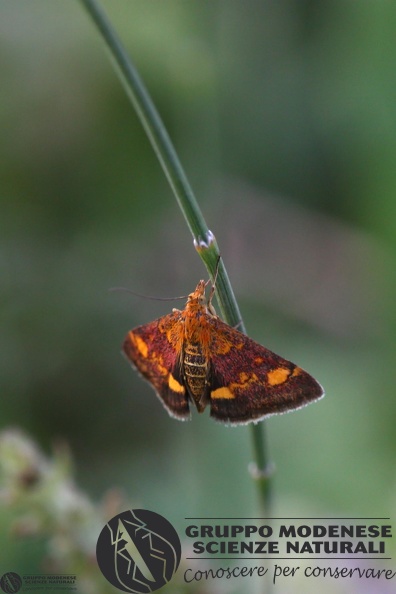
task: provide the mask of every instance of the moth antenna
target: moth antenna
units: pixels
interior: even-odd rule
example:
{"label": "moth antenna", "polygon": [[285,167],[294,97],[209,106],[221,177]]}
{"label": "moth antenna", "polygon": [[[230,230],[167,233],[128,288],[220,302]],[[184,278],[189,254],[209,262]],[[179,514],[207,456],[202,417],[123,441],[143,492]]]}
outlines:
{"label": "moth antenna", "polygon": [[160,301],[170,301],[179,300],[183,299],[184,301],[189,296],[165,297],[151,296],[139,293],[123,287],[115,287],[108,290],[111,292],[115,292],[119,291],[122,292],[126,292],[135,296],[146,299]]}

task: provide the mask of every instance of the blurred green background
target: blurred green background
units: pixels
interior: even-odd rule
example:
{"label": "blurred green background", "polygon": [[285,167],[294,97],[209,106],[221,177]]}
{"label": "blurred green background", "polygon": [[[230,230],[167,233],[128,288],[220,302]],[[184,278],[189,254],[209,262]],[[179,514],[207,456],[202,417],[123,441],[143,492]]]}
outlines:
{"label": "blurred green background", "polygon": [[[169,131],[208,222],[217,239],[251,338],[307,369],[323,384],[327,395],[323,401],[292,414],[272,418],[266,423],[271,457],[276,462],[274,515],[388,516],[395,510],[395,381],[396,119],[396,6],[390,2],[343,0],[188,0],[108,0],[102,2],[141,73]],[[252,455],[249,427],[227,428],[195,414],[190,424],[170,419],[149,386],[134,373],[119,352],[127,330],[168,313],[175,304],[149,301],[107,289],[120,285],[145,294],[163,296],[186,295],[206,273],[192,246],[192,239],[152,150],[112,68],[98,36],[78,1],[60,0],[0,0],[0,40],[1,204],[0,227],[1,324],[0,393],[1,426],[20,426],[48,452],[54,440],[67,440],[73,453],[79,486],[95,500],[111,487],[121,487],[135,506],[156,510],[182,526],[184,516],[254,516],[258,498],[246,471]]]}

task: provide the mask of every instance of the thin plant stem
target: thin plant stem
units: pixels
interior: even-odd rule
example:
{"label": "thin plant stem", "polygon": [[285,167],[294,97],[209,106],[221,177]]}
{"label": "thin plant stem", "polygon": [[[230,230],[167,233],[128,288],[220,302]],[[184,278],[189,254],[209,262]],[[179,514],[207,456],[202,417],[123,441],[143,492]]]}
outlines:
{"label": "thin plant stem", "polygon": [[[220,251],[213,233],[209,230],[176,152],[162,121],[138,72],[125,50],[116,33],[103,10],[96,0],[80,0],[102,37],[120,78],[156,154],[193,236],[195,247],[213,279],[217,265],[216,296],[222,316],[227,323],[245,332],[241,316],[222,258],[219,262]],[[265,424],[250,424],[255,461],[252,476],[257,480],[261,513],[265,516],[269,516],[270,494],[270,477],[268,471],[268,452],[265,439]]]}

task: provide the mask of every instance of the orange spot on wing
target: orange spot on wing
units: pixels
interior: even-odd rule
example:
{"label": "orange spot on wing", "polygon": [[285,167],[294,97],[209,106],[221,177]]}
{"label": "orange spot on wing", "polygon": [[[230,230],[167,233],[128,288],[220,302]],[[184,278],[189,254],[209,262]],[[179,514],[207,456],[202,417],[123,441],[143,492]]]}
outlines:
{"label": "orange spot on wing", "polygon": [[240,384],[236,383],[232,384],[238,387],[242,387],[243,385],[244,384],[253,382],[254,383],[258,381],[258,376],[254,373],[241,372],[239,375],[239,380]]}
{"label": "orange spot on wing", "polygon": [[171,390],[177,393],[185,394],[185,389],[183,385],[182,385],[174,378],[172,374],[169,374],[168,385]]}
{"label": "orange spot on wing", "polygon": [[211,398],[218,399],[233,399],[236,397],[235,396],[231,390],[227,387],[223,386],[211,392]]}
{"label": "orange spot on wing", "polygon": [[272,386],[278,385],[283,383],[288,379],[290,374],[290,370],[282,367],[279,367],[267,373],[267,377],[268,383]]}
{"label": "orange spot on wing", "polygon": [[148,347],[141,337],[137,335],[132,332],[129,333],[129,334],[131,338],[140,354],[145,358],[147,358],[148,354]]}

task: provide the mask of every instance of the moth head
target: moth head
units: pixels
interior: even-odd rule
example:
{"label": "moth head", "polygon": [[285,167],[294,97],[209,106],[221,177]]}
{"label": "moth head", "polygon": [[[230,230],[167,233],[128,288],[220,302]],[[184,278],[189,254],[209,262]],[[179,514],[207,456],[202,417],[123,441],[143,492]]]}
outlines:
{"label": "moth head", "polygon": [[193,292],[188,295],[187,302],[188,305],[196,304],[200,306],[206,306],[207,302],[205,294],[206,283],[204,280],[200,280],[196,288]]}

